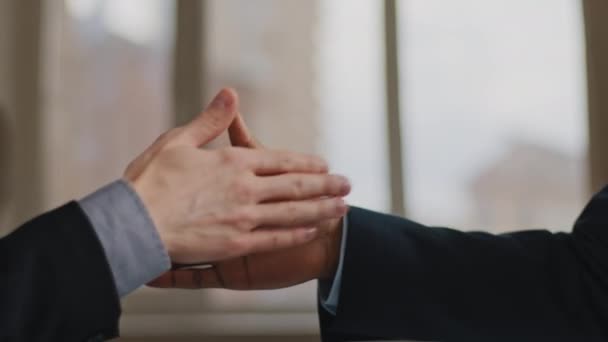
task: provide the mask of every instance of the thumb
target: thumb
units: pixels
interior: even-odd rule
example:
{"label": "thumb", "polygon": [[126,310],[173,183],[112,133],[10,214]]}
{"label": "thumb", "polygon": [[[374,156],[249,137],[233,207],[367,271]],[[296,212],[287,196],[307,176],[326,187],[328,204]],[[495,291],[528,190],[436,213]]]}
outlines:
{"label": "thumb", "polygon": [[230,140],[233,146],[253,148],[263,148],[255,139],[250,133],[240,113],[238,113],[229,127],[228,130]]}
{"label": "thumb", "polygon": [[225,131],[233,120],[238,110],[238,95],[233,89],[225,88],[218,93],[206,109],[185,126],[186,133],[192,138],[195,145],[199,147],[204,145],[216,138]]}

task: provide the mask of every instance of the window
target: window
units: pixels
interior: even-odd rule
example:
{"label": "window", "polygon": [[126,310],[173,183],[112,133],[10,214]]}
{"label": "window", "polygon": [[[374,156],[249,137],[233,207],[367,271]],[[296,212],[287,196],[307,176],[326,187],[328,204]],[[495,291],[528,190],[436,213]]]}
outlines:
{"label": "window", "polygon": [[[206,2],[205,10],[203,79],[206,99],[210,99],[218,89],[227,85],[234,87],[239,93],[244,117],[257,138],[267,146],[321,154],[328,159],[334,171],[348,175],[356,187],[349,199],[350,203],[384,211],[389,207],[388,190],[384,111],[382,4],[373,0],[334,0],[330,1],[264,0],[253,2],[245,0],[214,0]],[[215,335],[297,334],[318,335],[318,319],[316,315],[316,281],[298,286],[276,291],[241,292],[220,290],[167,292],[145,289],[125,300],[125,307],[128,314],[123,320],[123,334],[143,332],[151,335],[166,332],[166,324],[187,325],[184,333]],[[150,312],[164,314],[164,325],[150,324]],[[255,322],[251,324],[234,324],[242,321]]]}
{"label": "window", "polygon": [[[128,163],[155,139],[162,132],[169,128],[174,120],[172,90],[174,2],[163,0],[67,0],[63,2],[45,2],[47,23],[44,35],[43,81],[45,106],[42,114],[45,139],[44,153],[45,179],[45,206],[49,208],[79,197],[120,176]],[[162,301],[146,293],[144,289],[133,295],[135,302],[154,302],[158,305],[144,312],[162,313]],[[124,306],[125,318],[137,310],[137,306],[127,301]]]}
{"label": "window", "polygon": [[48,206],[54,206],[73,198],[77,198],[120,176],[127,164],[172,123],[171,74],[172,33],[173,23],[172,2],[159,0],[104,0],[67,0],[64,6],[59,2],[49,5],[49,29],[47,35],[45,62],[46,81],[44,124],[47,137],[46,155]]}
{"label": "window", "polygon": [[[43,135],[22,151],[43,149],[32,157],[41,170],[17,163],[19,173],[35,170],[32,184],[19,194],[19,200],[38,211],[39,192],[47,208],[78,197],[119,176],[129,161],[176,120],[174,59],[180,42],[203,38],[203,57],[193,70],[201,71],[203,94],[189,105],[206,102],[221,86],[230,85],[239,91],[244,116],[259,140],[268,146],[322,154],[329,160],[333,170],[351,177],[354,187],[349,203],[380,211],[391,211],[391,193],[396,190],[388,174],[393,169],[388,154],[386,96],[391,101],[385,66],[387,33],[381,0],[300,0],[208,0],[201,3],[201,34],[185,38],[179,31],[181,2],[169,0],[68,0],[41,3],[43,15],[41,74],[17,57],[31,54],[31,45],[17,44],[27,22],[22,20],[0,20],[0,74],[0,97],[11,121],[26,117],[13,140],[19,142],[29,139],[26,122],[40,124]],[[595,150],[594,176],[599,180],[605,164],[597,132],[589,145],[581,1],[562,0],[462,0],[455,3],[438,0],[396,0],[402,146],[403,175],[406,216],[426,224],[500,232],[513,229],[544,228],[567,231],[587,199],[587,150]],[[298,336],[313,337],[318,333],[314,281],[292,288],[273,292],[193,291],[162,291],[144,288],[125,299],[122,332],[126,337],[226,335]],[[0,1],[0,16],[26,18],[38,9],[34,3],[21,7]],[[28,84],[41,82],[43,105],[23,106],[30,99]],[[603,36],[595,40],[596,84],[600,86]],[[596,90],[594,117],[603,129],[600,93]],[[24,41],[37,42],[38,31],[32,28]],[[12,88],[28,69],[26,82]],[[595,30],[604,22],[598,14]]]}
{"label": "window", "polygon": [[[259,140],[268,146],[321,154],[328,159],[334,171],[348,175],[356,186],[350,202],[384,211],[388,205],[388,184],[385,176],[387,165],[384,137],[382,10],[381,3],[371,0],[336,0],[328,1],[266,0],[253,2],[245,0],[216,0],[208,2],[206,18],[207,63],[205,75],[209,97],[222,86],[231,85],[239,91],[244,117]],[[226,312],[283,312],[282,322],[289,322],[289,317],[299,317],[300,326],[294,329],[314,333],[318,332],[316,312],[316,281],[277,291],[240,292],[217,290],[205,294],[206,308]]]}
{"label": "window", "polygon": [[582,16],[579,2],[570,0],[508,1],[467,0],[455,2],[432,0],[410,0],[398,2],[403,120],[406,200],[409,217],[428,224],[495,231],[549,227],[568,231],[587,199],[586,152],[587,148],[584,43]]}

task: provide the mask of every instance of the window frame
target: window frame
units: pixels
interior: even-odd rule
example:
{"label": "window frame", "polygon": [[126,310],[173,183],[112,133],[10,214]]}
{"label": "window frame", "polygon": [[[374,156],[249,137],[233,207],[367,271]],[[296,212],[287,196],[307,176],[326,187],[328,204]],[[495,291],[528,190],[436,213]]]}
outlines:
{"label": "window frame", "polygon": [[398,21],[396,0],[384,0],[385,46],[385,62],[386,101],[387,145],[388,148],[390,181],[389,186],[391,192],[390,199],[391,213],[396,215],[405,216],[407,207],[405,195],[404,164],[403,160],[404,156],[402,149],[403,135],[401,115],[402,115],[400,103],[400,86],[398,33],[397,29]]}

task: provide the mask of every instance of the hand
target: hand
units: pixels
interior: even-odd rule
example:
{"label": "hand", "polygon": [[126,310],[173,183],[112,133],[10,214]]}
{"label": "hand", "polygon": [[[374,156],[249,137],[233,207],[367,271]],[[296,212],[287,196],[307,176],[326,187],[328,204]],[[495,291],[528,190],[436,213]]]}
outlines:
{"label": "hand", "polygon": [[[323,219],[341,217],[347,210],[341,197],[349,192],[348,182],[342,177],[326,174],[327,164],[317,157],[289,152],[254,150],[230,147],[216,150],[198,149],[225,131],[236,115],[238,100],[234,91],[226,89],[220,92],[204,112],[187,125],[170,130],[157,139],[155,143],[129,165],[124,176],[141,198],[157,228],[161,239],[173,263],[197,263],[222,260],[252,253],[295,246],[312,240],[318,234],[314,224]],[[313,199],[324,195],[324,199]]]}
{"label": "hand", "polygon": [[[320,232],[319,236],[311,242],[293,248],[264,253],[258,253],[234,259],[213,263],[212,268],[200,269],[182,269],[169,271],[149,284],[150,286],[168,288],[222,288],[243,290],[262,289],[273,289],[291,286],[310,280],[318,278],[333,278],[338,263],[341,240],[341,218],[332,218],[319,223]],[[262,148],[249,133],[239,114],[229,128],[230,139],[234,145],[255,148]]]}

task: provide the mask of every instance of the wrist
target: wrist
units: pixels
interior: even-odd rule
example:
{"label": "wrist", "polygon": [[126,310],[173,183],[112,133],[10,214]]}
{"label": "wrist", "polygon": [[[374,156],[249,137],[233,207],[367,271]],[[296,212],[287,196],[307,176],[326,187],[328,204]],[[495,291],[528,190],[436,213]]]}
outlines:
{"label": "wrist", "polygon": [[132,179],[125,175],[123,180],[132,190],[138,198],[143,207],[147,212],[159,237],[164,248],[168,255],[173,255],[174,247],[172,242],[173,240],[167,230],[162,228],[166,226],[163,221],[161,216],[162,216],[161,210],[162,206],[154,204],[160,201],[154,197],[154,193],[146,190],[155,188],[145,184],[142,177]]}

